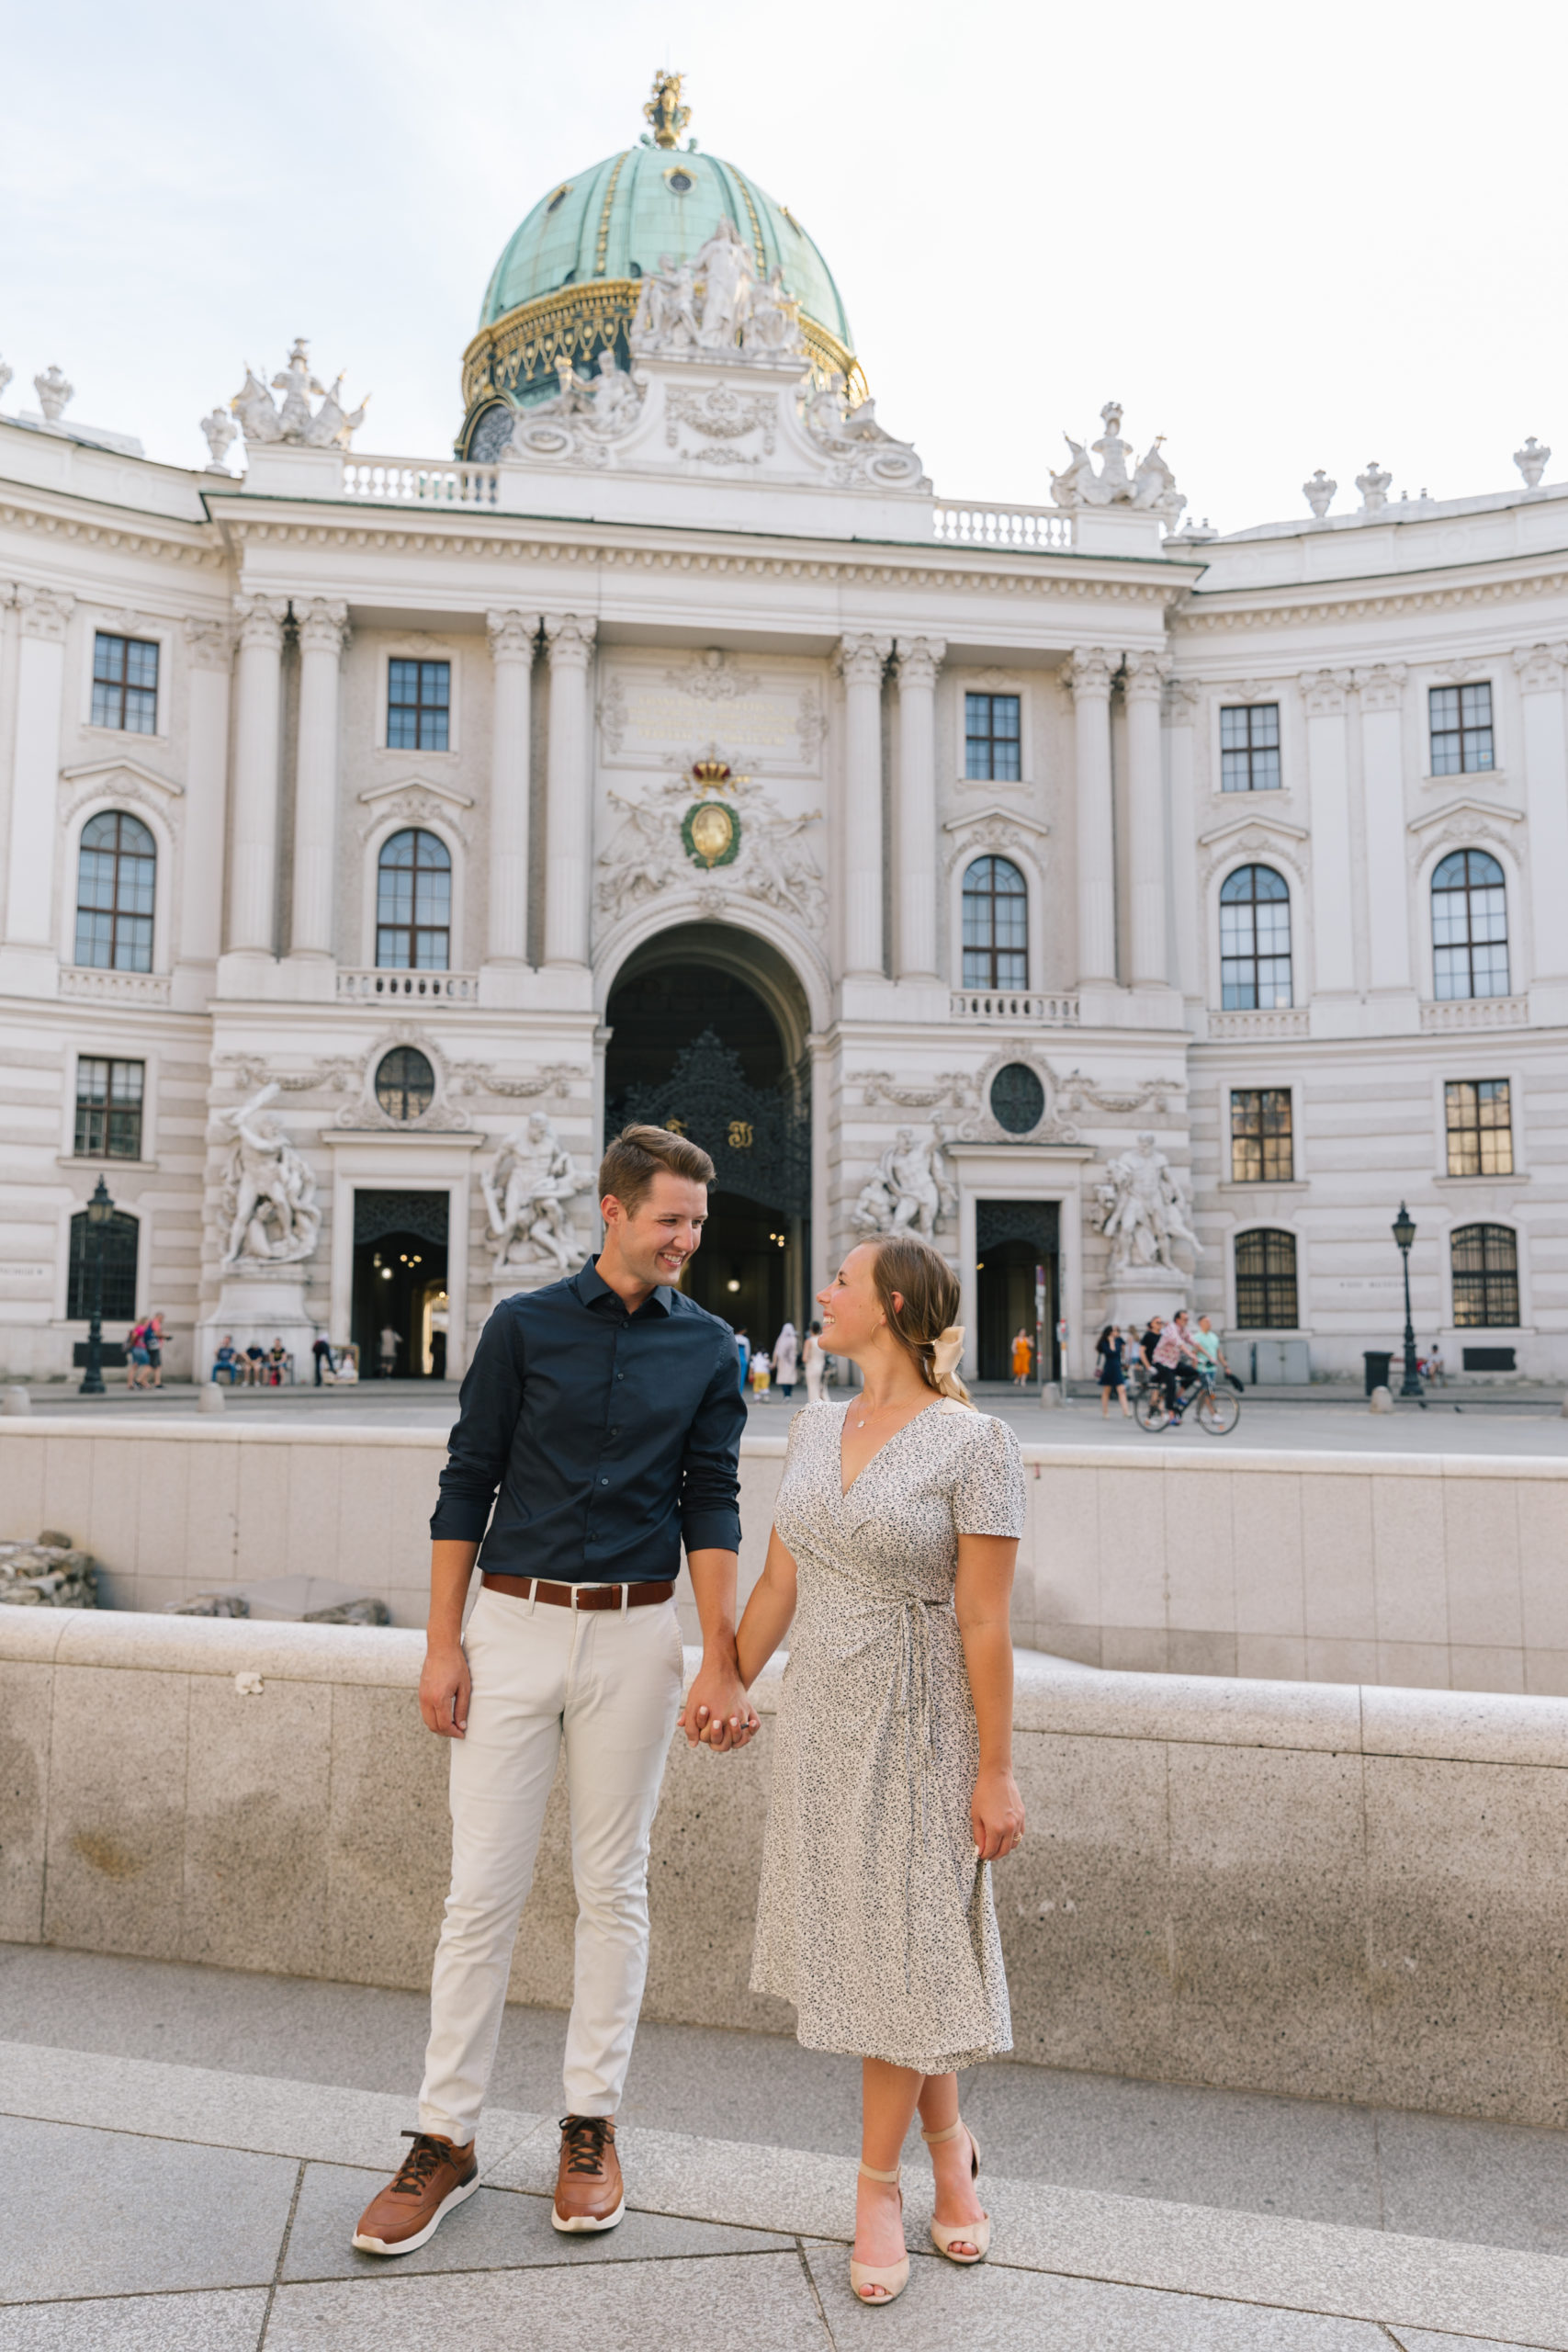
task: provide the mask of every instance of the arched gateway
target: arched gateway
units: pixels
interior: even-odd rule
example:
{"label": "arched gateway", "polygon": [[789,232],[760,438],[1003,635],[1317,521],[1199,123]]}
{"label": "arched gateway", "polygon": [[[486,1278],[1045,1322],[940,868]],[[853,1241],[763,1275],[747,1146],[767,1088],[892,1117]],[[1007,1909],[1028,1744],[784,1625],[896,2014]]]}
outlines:
{"label": "arched gateway", "polygon": [[716,1171],[706,1233],[683,1285],[697,1301],[749,1333],[755,1346],[769,1346],[786,1317],[799,1325],[807,1310],[811,1172],[810,1083],[806,1045],[808,1019],[805,995],[784,959],[763,941],[721,925],[691,923],[662,933],[636,951],[617,976],[607,1004],[605,1136],[631,1120],[648,1120],[684,1132],[711,1154]]}

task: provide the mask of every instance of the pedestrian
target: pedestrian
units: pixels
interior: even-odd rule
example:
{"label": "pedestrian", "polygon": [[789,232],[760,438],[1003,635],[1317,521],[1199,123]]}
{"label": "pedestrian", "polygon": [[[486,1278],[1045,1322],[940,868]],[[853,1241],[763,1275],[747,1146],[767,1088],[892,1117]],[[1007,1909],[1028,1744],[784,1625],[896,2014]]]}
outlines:
{"label": "pedestrian", "polygon": [[1030,1375],[1032,1344],[1027,1327],[1021,1327],[1011,1343],[1011,1374],[1013,1384],[1021,1386],[1026,1385]]}
{"label": "pedestrian", "polygon": [[736,1333],[739,1392],[744,1396],[748,1385],[750,1356],[750,1345],[746,1327],[740,1327]]}
{"label": "pedestrian", "polygon": [[772,1359],[773,1377],[784,1397],[792,1398],[796,1372],[798,1341],[795,1327],[786,1320],[775,1342]]}
{"label": "pedestrian", "polygon": [[1103,1329],[1097,1343],[1097,1376],[1100,1389],[1102,1419],[1108,1419],[1110,1399],[1113,1394],[1119,1396],[1124,1419],[1131,1416],[1127,1395],[1122,1338],[1118,1326],[1109,1323]]}
{"label": "pedestrian", "polygon": [[819,1320],[812,1320],[803,1344],[802,1360],[808,1405],[822,1402],[826,1357],[821,1342],[821,1324]]}
{"label": "pedestrian", "polygon": [[1439,1343],[1434,1340],[1429,1362],[1429,1376],[1435,1385],[1446,1385],[1444,1366]]}
{"label": "pedestrian", "polygon": [[128,1359],[128,1390],[136,1391],[151,1386],[150,1351],[148,1342],[148,1324],[145,1317],[140,1317],[133,1323],[128,1334],[126,1344]]}
{"label": "pedestrian", "polygon": [[333,1374],[334,1367],[331,1344],[323,1333],[318,1331],[312,1343],[311,1352],[314,1362],[314,1385],[318,1387],[323,1385],[323,1376]]}
{"label": "pedestrian", "polygon": [[864,1385],[845,1406],[809,1406],[793,1420],[768,1555],[737,1637],[740,1677],[750,1682],[787,1635],[790,1657],[777,1719],[750,1988],[792,2002],[801,2045],[862,2056],[863,2132],[850,2288],[863,2303],[893,2301],[910,2278],[898,2184],[900,2151],[917,2109],[934,2173],[933,2245],[955,2264],[974,2264],[988,2252],[991,2227],[976,2190],[980,2150],[960,2117],[956,2073],[1012,2047],[990,1865],[1022,1842],[1025,1814],[1011,1766],[1012,1671],[1008,1611],[1026,1498],[1018,1441],[1003,1421],[974,1410],[956,1372],[964,1346],[957,1277],[932,1245],[908,1232],[860,1243],[819,1297],[835,1350],[861,1366]]}
{"label": "pedestrian", "polygon": [[[416,2131],[400,2170],[363,2213],[352,2241],[360,2251],[387,2256],[413,2251],[479,2183],[476,2135],[505,2003],[512,1954],[557,1766],[563,1754],[578,1906],[574,1997],[565,2041],[565,2108],[551,2221],[562,2233],[608,2231],[626,2211],[615,2129],[649,1962],[649,1840],[682,1689],[682,1634],[673,1598],[683,1543],[705,1647],[683,1712],[687,1741],[722,1750],[745,1745],[758,1726],[735,1664],[739,1453],[745,1412],[734,1382],[734,1334],[679,1287],[702,1233],[714,1163],[688,1137],[634,1125],[609,1145],[599,1171],[604,1245],[576,1274],[498,1302],[479,1335],[463,1386],[433,1521],[431,1613],[418,1700],[425,1726],[451,1744],[452,1881],[433,1973],[431,2025]],[[464,1623],[476,1558],[483,1586]]]}
{"label": "pedestrian", "polygon": [[400,1334],[389,1324],[382,1329],[379,1335],[379,1374],[382,1378],[390,1378],[394,1374],[396,1357],[400,1344]]}
{"label": "pedestrian", "polygon": [[766,1351],[758,1351],[751,1356],[750,1371],[753,1396],[757,1402],[766,1401],[769,1393],[771,1372],[771,1360]]}
{"label": "pedestrian", "polygon": [[152,1386],[158,1389],[162,1387],[162,1359],[164,1338],[164,1326],[161,1311],[155,1309],[148,1317],[145,1328],[145,1341]]}

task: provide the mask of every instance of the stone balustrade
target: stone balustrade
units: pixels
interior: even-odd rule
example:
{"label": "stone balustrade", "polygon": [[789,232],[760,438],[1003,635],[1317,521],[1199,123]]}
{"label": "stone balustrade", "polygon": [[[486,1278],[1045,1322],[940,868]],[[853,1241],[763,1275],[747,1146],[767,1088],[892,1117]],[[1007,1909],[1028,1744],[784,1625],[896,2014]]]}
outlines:
{"label": "stone balustrade", "polygon": [[393,458],[358,457],[350,454],[344,458],[344,495],[366,503],[458,508],[494,507],[498,504],[499,473],[494,464]]}
{"label": "stone balustrade", "polygon": [[1523,1027],[1529,1025],[1529,998],[1521,996],[1423,1001],[1419,1009],[1422,1033],[1445,1035],[1480,1030]]}
{"label": "stone balustrade", "polygon": [[1051,994],[1047,993],[964,989],[952,992],[949,1008],[953,1018],[965,1021],[1007,1023],[1028,1022],[1055,1026],[1077,1025],[1079,1018],[1079,999],[1076,993]]}
{"label": "stone balustrade", "polygon": [[[1568,1826],[1568,1702],[1093,1672],[1035,1655],[1019,1657],[1014,1758],[1031,1824],[1024,1847],[995,1876],[1019,2058],[1043,2064],[1557,2126],[1568,2125],[1568,2052],[1561,2025],[1562,1851]],[[0,1781],[0,1936],[14,1940],[421,1990],[427,1983],[447,1871],[446,1749],[422,1728],[414,1694],[423,1644],[414,1632],[0,1609],[0,1702],[7,1763]],[[747,1985],[779,1683],[773,1670],[757,1687],[761,1738],[732,1759],[673,1746],[651,1853],[649,2018],[788,2032],[790,2012]],[[512,1998],[562,2007],[570,2001],[573,1909],[563,1790],[556,1787],[512,1972]]]}
{"label": "stone balustrade", "polygon": [[1076,514],[1055,507],[1021,506],[980,502],[954,503],[938,499],[934,510],[934,535],[939,541],[967,547],[992,546],[1002,549],[1067,550],[1076,545]]}
{"label": "stone balustrade", "polygon": [[432,1005],[443,1002],[478,1003],[479,989],[479,975],[466,972],[339,967],[336,976],[336,994],[339,1001],[391,1002],[416,1001]]}

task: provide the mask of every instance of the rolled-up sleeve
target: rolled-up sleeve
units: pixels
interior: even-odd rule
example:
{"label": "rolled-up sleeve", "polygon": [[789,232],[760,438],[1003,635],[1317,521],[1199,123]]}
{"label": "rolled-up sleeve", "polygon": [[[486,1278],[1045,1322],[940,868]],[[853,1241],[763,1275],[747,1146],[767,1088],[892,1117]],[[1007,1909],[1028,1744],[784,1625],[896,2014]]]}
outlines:
{"label": "rolled-up sleeve", "polygon": [[491,1314],[482,1331],[460,1390],[458,1417],[448,1440],[447,1460],[440,1475],[438,1500],[429,1525],[432,1539],[483,1542],[497,1491],[504,1474],[524,1398],[524,1350],[520,1320],[502,1306]]}
{"label": "rolled-up sleeve", "polygon": [[726,1329],[715,1368],[690,1428],[682,1467],[681,1509],[682,1535],[686,1551],[712,1548],[739,1551],[740,1540],[739,1504],[739,1448],[747,1413],[739,1385],[736,1342]]}

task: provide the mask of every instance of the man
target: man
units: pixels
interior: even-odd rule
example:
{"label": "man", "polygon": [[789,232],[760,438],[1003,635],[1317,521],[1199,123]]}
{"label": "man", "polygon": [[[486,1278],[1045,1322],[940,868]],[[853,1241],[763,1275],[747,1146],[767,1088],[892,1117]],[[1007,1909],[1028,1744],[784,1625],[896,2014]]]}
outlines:
{"label": "man", "polygon": [[379,1372],[382,1378],[389,1378],[393,1375],[397,1353],[401,1343],[400,1334],[389,1324],[382,1329],[379,1334]]}
{"label": "man", "polygon": [[1199,1317],[1198,1329],[1192,1342],[1197,1364],[1213,1385],[1222,1370],[1228,1375],[1231,1371],[1217,1335],[1213,1329],[1211,1318],[1204,1314]]}
{"label": "man", "polygon": [[1195,1351],[1188,1325],[1188,1311],[1182,1308],[1159,1335],[1150,1356],[1150,1363],[1160,1385],[1167,1410],[1173,1414],[1177,1409],[1179,1384],[1184,1386],[1191,1376],[1187,1368],[1193,1361]]}
{"label": "man", "polygon": [[[433,1978],[432,2022],[416,2130],[406,2163],[362,2215],[354,2245],[383,2256],[412,2252],[479,2183],[476,2131],[502,2015],[511,1957],[558,1755],[564,1745],[579,1913],[574,1998],[565,2045],[566,2109],[552,2222],[563,2233],[606,2231],[625,2211],[614,2121],[635,2034],[648,1958],[647,1875],[650,1829],[681,1697],[682,1658],[673,1590],[683,1540],[704,1638],[703,1662],[682,1716],[689,1743],[741,1747],[758,1727],[735,1664],[739,1445],[745,1420],[731,1330],[675,1287],[702,1235],[714,1163],[695,1144],[660,1128],[634,1125],[610,1144],[599,1171],[604,1247],[576,1275],[502,1302],[486,1325],[464,1383],[433,1526],[432,1602],[419,1707],[429,1730],[452,1741],[453,1876]],[[477,1555],[484,1586],[464,1637],[463,1611]]]}
{"label": "man", "polygon": [[333,1351],[329,1341],[323,1333],[318,1332],[313,1340],[311,1352],[314,1363],[314,1385],[319,1387],[323,1385],[323,1378],[333,1372]]}

